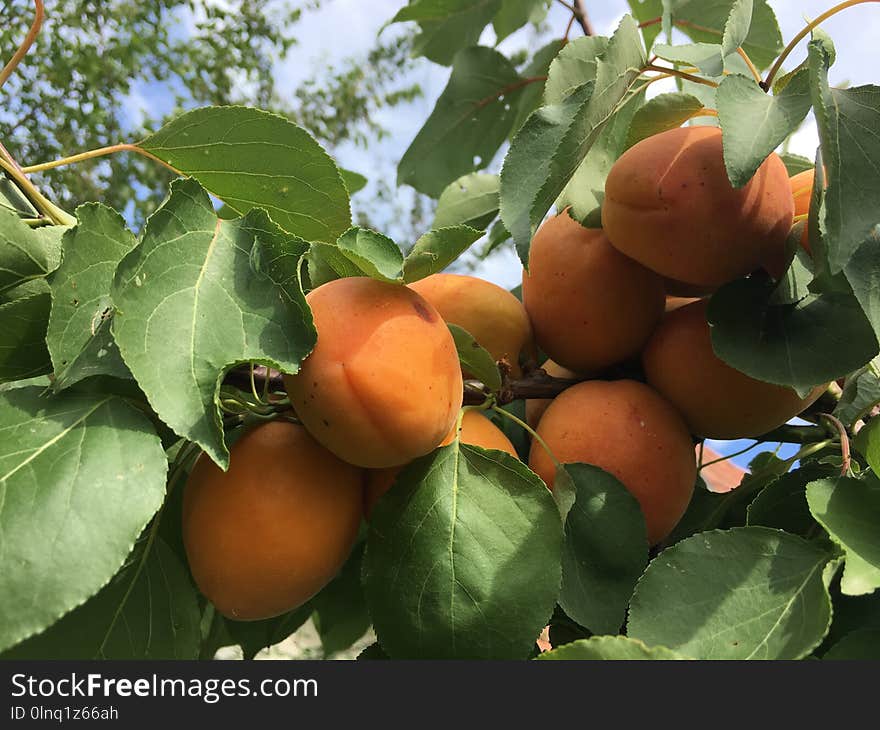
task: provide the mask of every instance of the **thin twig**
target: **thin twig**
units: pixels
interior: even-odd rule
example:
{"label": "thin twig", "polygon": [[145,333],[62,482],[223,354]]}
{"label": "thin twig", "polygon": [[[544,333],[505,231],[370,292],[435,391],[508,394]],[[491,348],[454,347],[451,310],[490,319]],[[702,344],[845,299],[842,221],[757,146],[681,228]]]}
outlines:
{"label": "thin twig", "polygon": [[44,17],[44,7],[43,0],[34,0],[35,10],[35,18],[29,31],[23,42],[8,63],[0,71],[0,86],[1,88],[23,59],[36,39],[40,31]]}
{"label": "thin twig", "polygon": [[123,143],[104,147],[48,162],[21,168],[24,173],[36,173],[105,156],[116,153],[125,151],[137,153],[165,167],[177,175],[183,175],[183,173],[161,159],[137,145],[127,143]]}

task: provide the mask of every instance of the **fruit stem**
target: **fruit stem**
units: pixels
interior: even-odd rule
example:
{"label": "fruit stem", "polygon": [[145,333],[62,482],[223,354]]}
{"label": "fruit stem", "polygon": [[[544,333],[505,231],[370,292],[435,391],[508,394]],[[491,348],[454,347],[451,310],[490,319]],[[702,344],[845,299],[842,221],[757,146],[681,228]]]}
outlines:
{"label": "fruit stem", "polygon": [[2,87],[23,59],[36,39],[40,31],[44,18],[44,5],[43,0],[34,0],[35,10],[35,17],[30,29],[24,40],[13,56],[0,72],[0,87]]}
{"label": "fruit stem", "polygon": [[761,84],[762,88],[767,91],[772,87],[772,83],[784,62],[800,42],[804,38],[816,27],[834,15],[850,7],[871,2],[880,2],[880,0],[847,0],[833,7],[820,15],[814,20],[808,23],[789,43],[784,49],[771,68],[766,78]]}
{"label": "fruit stem", "polygon": [[513,414],[494,404],[491,409],[502,416],[511,420],[521,427],[537,441],[546,452],[551,459],[557,470],[561,465],[543,438],[531,427],[525,422]]}
{"label": "fruit stem", "polygon": [[746,52],[742,47],[738,47],[736,52],[745,62],[757,83],[761,86],[762,80],[760,72]]}

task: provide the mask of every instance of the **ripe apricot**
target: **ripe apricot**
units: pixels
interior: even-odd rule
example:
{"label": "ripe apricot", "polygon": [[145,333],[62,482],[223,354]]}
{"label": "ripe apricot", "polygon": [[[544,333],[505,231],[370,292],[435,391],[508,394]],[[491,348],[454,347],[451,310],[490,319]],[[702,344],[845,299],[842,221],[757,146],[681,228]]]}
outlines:
{"label": "ripe apricot", "polygon": [[[515,458],[519,458],[513,445],[504,433],[487,418],[477,411],[469,410],[464,413],[459,436],[462,443],[474,445],[489,449],[503,450]],[[378,500],[391,488],[402,467],[372,470],[368,471],[365,495],[365,510],[368,518]],[[455,426],[440,445],[444,446],[450,444],[455,439]]]}
{"label": "ripe apricot", "polygon": [[[536,429],[541,417],[553,399],[534,398],[526,400],[525,408],[526,420],[529,426]],[[551,360],[547,360],[541,367],[549,376],[567,379],[578,379],[580,376],[573,371],[559,365]]]}
{"label": "ripe apricot", "polygon": [[462,402],[462,377],[454,341],[443,319],[432,305],[410,288],[363,277],[351,277],[328,282],[309,293],[306,299],[312,310],[318,335],[316,348],[303,363],[299,374],[284,376],[285,386],[297,414],[312,436],[340,458],[358,466],[377,468],[401,465],[433,450],[453,426]]}
{"label": "ripe apricot", "polygon": [[529,270],[523,273],[523,302],[533,326],[537,344],[553,361],[570,370],[585,373],[595,372],[637,354],[662,315],[665,299],[662,278],[614,249],[602,230],[584,228],[564,211],[543,223],[532,240],[529,259]]}
{"label": "ripe apricot", "polygon": [[408,285],[435,307],[445,321],[467,330],[481,346],[489,352],[496,361],[505,359],[511,364],[513,376],[519,376],[521,372],[519,361],[521,354],[531,355],[534,347],[531,324],[522,303],[510,292],[488,281],[472,276],[444,273],[438,273]]}
{"label": "ripe apricot", "polygon": [[720,129],[706,126],[690,126],[662,132],[645,139],[628,149],[613,165],[606,181],[602,215],[602,223],[612,244],[623,253],[666,277],[689,284],[716,287],[758,269],[774,252],[783,250],[792,222],[794,206],[786,169],[779,156],[773,153],[764,161],[750,181],[738,190],[731,186],[725,170]]}
{"label": "ripe apricot", "polygon": [[700,300],[668,314],[649,341],[643,353],[643,366],[648,383],[677,408],[695,435],[720,439],[733,439],[759,436],[785,423],[817,399],[826,386],[817,387],[806,399],[800,398],[794,390],[754,379],[730,366],[714,354],[706,312],[708,301]]}
{"label": "ripe apricot", "polygon": [[200,590],[224,616],[239,620],[256,620],[275,616],[300,606],[327,584],[344,564],[357,537],[363,509],[363,471],[340,460],[314,440],[302,426],[281,420],[256,426],[241,437],[230,449],[230,467],[225,473],[204,455],[199,457],[186,483],[183,506],[183,538],[190,568]]}
{"label": "ripe apricot", "polygon": [[[809,169],[797,174],[790,178],[790,184],[794,202],[794,213],[795,217],[809,214],[809,212],[815,175],[815,169]],[[805,224],[801,240],[801,244],[806,251],[811,253],[809,242],[809,236],[808,225]]]}
{"label": "ripe apricot", "polygon": [[[682,517],[689,503],[696,480],[696,463],[693,442],[681,417],[667,401],[646,385],[632,380],[606,381],[593,380],[577,384],[557,396],[546,410],[536,430],[560,463],[581,462],[598,466],[616,477],[639,501],[646,523],[648,539],[653,546],[667,536]],[[530,450],[530,466],[552,490],[555,478],[554,463],[536,438]]]}

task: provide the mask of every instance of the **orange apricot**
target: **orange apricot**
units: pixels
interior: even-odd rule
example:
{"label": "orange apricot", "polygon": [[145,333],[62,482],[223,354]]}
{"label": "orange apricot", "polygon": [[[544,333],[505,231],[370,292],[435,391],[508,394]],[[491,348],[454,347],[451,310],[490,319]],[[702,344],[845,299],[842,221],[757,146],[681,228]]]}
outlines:
{"label": "orange apricot", "polygon": [[529,259],[529,270],[523,273],[523,302],[533,326],[537,344],[553,361],[570,370],[586,373],[595,372],[637,354],[662,316],[665,299],[662,278],[614,249],[602,230],[584,228],[564,211],[543,223],[532,240]]}
{"label": "orange apricot", "polygon": [[[815,169],[809,169],[790,177],[790,184],[794,202],[794,213],[795,217],[808,215],[810,207],[815,174]],[[808,225],[805,224],[801,240],[801,246],[810,254],[809,236]]]}
{"label": "orange apricot", "polygon": [[302,605],[333,578],[345,562],[356,539],[363,512],[363,470],[343,462],[315,441],[303,427],[286,421],[274,421],[253,427],[231,447],[229,471],[224,472],[203,454],[196,462],[185,485],[182,526],[184,543],[189,565],[198,587],[222,615],[239,620],[258,620],[278,615]]}
{"label": "orange apricot", "polygon": [[[551,398],[535,398],[526,400],[525,408],[526,420],[529,426],[536,429],[541,417],[553,399]],[[577,373],[561,366],[551,360],[547,360],[541,367],[547,374],[552,377],[568,379],[578,379],[581,377]]]}
{"label": "orange apricot", "polygon": [[468,331],[481,346],[489,352],[496,361],[506,359],[511,366],[513,376],[519,376],[521,372],[519,361],[521,355],[532,355],[534,347],[531,324],[522,303],[510,292],[490,282],[473,276],[445,273],[438,273],[408,285],[434,306],[447,323],[457,325]]}
{"label": "orange apricot", "polygon": [[[463,416],[459,435],[461,442],[486,448],[504,451],[518,459],[515,448],[503,431],[478,411],[467,410]],[[365,512],[368,518],[378,500],[391,488],[402,467],[371,470],[367,473],[365,495]],[[455,426],[440,445],[444,446],[450,444],[455,439]]]}
{"label": "orange apricot", "polygon": [[[696,482],[696,462],[693,442],[681,417],[669,403],[648,386],[633,380],[605,381],[594,380],[580,383],[566,390],[554,399],[539,422],[537,432],[561,464],[579,462],[595,465],[616,477],[639,502],[646,522],[648,541],[653,545],[665,538],[680,520],[688,505]],[[552,490],[555,478],[555,464],[536,438],[532,443],[529,465]]]}
{"label": "orange apricot", "polygon": [[612,166],[605,184],[605,197],[602,208],[602,224],[612,244],[623,253],[664,276],[681,282],[714,288],[756,270],[777,251],[783,250],[792,222],[794,206],[785,165],[774,152],[764,161],[750,181],[740,189],[734,189],[728,179],[723,159],[721,130],[715,127],[691,126],[662,132],[641,141],[626,151]]}
{"label": "orange apricot", "polygon": [[709,438],[726,439],[757,437],[783,424],[802,411],[823,393],[826,386],[819,386],[806,398],[800,398],[793,389],[757,380],[735,369],[720,359],[714,352],[706,313],[708,301],[700,300],[668,314],[647,344],[643,353],[643,366],[648,383],[679,410],[693,434]]}
{"label": "orange apricot", "polygon": [[665,314],[699,300],[696,298],[684,297],[666,296]]}
{"label": "orange apricot", "polygon": [[454,341],[443,319],[432,305],[410,288],[363,277],[351,277],[328,282],[309,293],[306,299],[312,310],[318,335],[317,345],[297,374],[284,376],[285,386],[297,415],[315,439],[339,457],[358,466],[377,468],[401,465],[433,450],[453,426],[462,402],[462,377]]}

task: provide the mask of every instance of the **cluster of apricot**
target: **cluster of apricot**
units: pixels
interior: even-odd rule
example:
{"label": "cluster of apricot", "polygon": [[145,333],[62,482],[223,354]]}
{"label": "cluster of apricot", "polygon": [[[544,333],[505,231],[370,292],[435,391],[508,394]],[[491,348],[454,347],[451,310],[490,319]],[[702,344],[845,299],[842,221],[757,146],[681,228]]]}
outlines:
{"label": "cluster of apricot", "polygon": [[[526,416],[540,438],[533,439],[528,465],[553,489],[556,462],[589,462],[616,476],[641,504],[651,545],[665,539],[686,511],[696,480],[694,437],[735,438],[761,435],[795,416],[822,392],[821,387],[804,400],[789,389],[757,381],[725,364],[712,351],[705,296],[719,286],[763,267],[778,277],[795,211],[795,198],[808,201],[812,180],[789,179],[781,159],[772,154],[743,189],[732,189],[724,168],[720,130],[707,127],[689,127],[658,134],[633,146],[615,163],[607,179],[601,229],[586,229],[564,211],[546,221],[535,234],[523,283],[523,302],[491,283],[469,276],[437,274],[405,287],[358,276],[340,279],[314,289],[307,296],[318,334],[317,345],[297,374],[285,376],[285,385],[298,422],[276,421],[251,429],[231,449],[231,467],[225,474],[203,456],[194,467],[184,495],[184,540],[195,580],[221,613],[236,619],[268,618],[301,605],[333,578],[353,547],[363,515],[368,517],[404,465],[455,439],[518,456],[506,435],[478,411],[468,409],[460,419],[464,378],[447,322],[466,329],[497,360],[507,360],[516,378],[521,364],[535,362],[535,345],[550,358],[543,366],[547,374],[579,380],[551,401],[529,401]],[[609,379],[615,365],[638,362],[644,379]]]}

